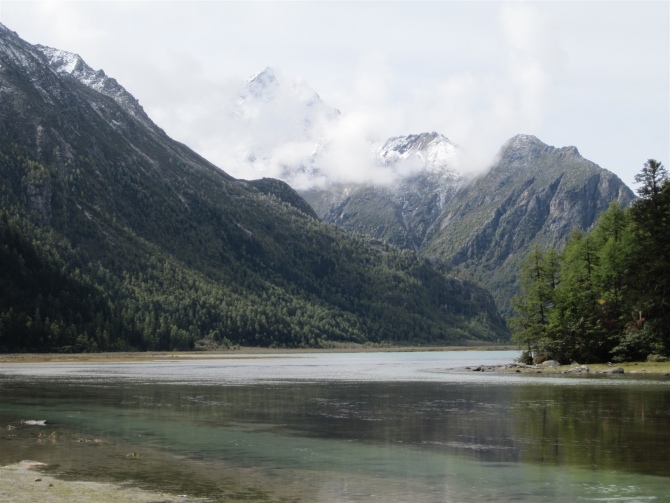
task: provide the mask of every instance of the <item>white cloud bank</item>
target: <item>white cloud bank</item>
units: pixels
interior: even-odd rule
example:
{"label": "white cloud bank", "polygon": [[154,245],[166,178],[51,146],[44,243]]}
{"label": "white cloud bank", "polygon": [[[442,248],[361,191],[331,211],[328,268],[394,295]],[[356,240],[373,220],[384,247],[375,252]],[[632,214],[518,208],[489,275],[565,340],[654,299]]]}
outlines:
{"label": "white cloud bank", "polygon": [[[314,140],[292,121],[301,106],[288,96],[243,125],[230,121],[224,112],[245,77],[270,65],[277,69],[280,82],[289,89],[300,75],[323,97],[324,102],[343,111],[339,121],[315,121],[322,153],[321,168],[330,178],[356,181],[393,179],[371,159],[368,143],[394,136],[435,130],[463,147],[462,169],[478,171],[486,168],[503,142],[517,133],[533,134],[552,146],[577,145],[584,156],[617,173],[629,183],[647,157],[669,160],[670,10],[668,2],[250,2],[182,1],[124,2],[99,0],[94,2],[35,1],[2,2],[2,22],[28,40],[78,53],[94,68],[102,68],[138,98],[150,116],[174,138],[185,143],[233,175],[246,178],[281,175],[284,165],[312,159]],[[254,145],[263,147],[265,162],[240,162]]]}
{"label": "white cloud bank", "polygon": [[[322,104],[306,83],[292,80],[277,69],[277,79],[260,89],[240,91],[242,81],[218,86],[204,82],[192,83],[196,91],[176,105],[149,110],[159,124],[172,124],[169,131],[226,171],[239,178],[278,177],[301,187],[322,181],[389,183],[408,174],[408,167],[393,169],[380,165],[373,155],[372,145],[394,136],[434,131],[444,134],[461,147],[460,169],[471,173],[486,170],[503,142],[518,132],[533,132],[540,127],[551,98],[554,75],[561,70],[564,58],[547,22],[534,7],[522,4],[501,5],[498,18],[499,61],[496,67],[451,74],[427,83],[420,88],[403,89],[402,80],[382,53],[368,52],[361,57],[346,92],[335,94],[343,103]],[[292,175],[295,166],[303,166],[310,174],[317,168],[321,176]],[[329,106],[342,107],[342,115],[337,116]]]}

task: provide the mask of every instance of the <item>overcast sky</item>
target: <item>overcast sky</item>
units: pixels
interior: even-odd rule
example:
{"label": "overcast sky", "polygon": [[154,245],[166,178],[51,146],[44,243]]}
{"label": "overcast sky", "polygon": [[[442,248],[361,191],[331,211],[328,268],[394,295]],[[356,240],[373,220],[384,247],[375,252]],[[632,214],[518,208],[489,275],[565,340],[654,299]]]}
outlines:
{"label": "overcast sky", "polygon": [[229,147],[223,139],[231,135],[231,123],[217,119],[242,82],[267,67],[274,67],[281,84],[302,81],[318,92],[324,102],[340,110],[348,132],[368,140],[437,130],[472,153],[473,163],[485,166],[506,140],[517,133],[532,134],[553,147],[576,145],[583,156],[618,174],[629,186],[647,158],[656,158],[670,168],[670,2],[471,2],[265,2],[179,1],[115,2],[14,1],[0,0],[0,21],[30,43],[47,45],[77,53],[94,69],[104,69],[138,99],[152,119],[176,139],[182,141],[235,176],[245,176],[224,151]]}

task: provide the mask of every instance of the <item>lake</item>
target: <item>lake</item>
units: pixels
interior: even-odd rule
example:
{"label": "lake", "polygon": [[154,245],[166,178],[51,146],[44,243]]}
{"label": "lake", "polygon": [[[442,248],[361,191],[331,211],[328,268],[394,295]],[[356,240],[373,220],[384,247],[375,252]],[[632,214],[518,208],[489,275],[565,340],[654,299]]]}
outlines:
{"label": "lake", "polygon": [[[283,355],[236,355],[224,358],[166,360],[128,363],[49,363],[0,365],[0,465],[31,459],[48,463],[47,471],[65,479],[129,482],[139,486],[220,501],[317,502],[633,502],[668,501],[670,492],[670,378],[620,376],[574,377],[467,371],[466,366],[510,363],[519,353],[512,351],[462,352],[326,353]],[[27,425],[20,420],[47,420],[47,426]]]}

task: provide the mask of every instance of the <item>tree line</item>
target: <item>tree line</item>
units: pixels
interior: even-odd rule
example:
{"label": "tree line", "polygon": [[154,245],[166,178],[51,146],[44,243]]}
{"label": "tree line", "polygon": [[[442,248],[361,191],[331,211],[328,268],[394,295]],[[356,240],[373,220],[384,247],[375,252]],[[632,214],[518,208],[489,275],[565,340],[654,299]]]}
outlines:
{"label": "tree line", "polygon": [[561,252],[553,248],[534,247],[523,261],[519,273],[521,292],[514,300],[515,316],[509,321],[516,341],[525,349],[523,358],[527,360],[554,359],[564,363],[576,362],[587,363],[639,360],[651,354],[670,355],[670,181],[667,171],[661,162],[650,158],[636,177],[638,198],[629,208],[621,208],[615,203],[603,214],[593,229],[587,232],[574,232]]}

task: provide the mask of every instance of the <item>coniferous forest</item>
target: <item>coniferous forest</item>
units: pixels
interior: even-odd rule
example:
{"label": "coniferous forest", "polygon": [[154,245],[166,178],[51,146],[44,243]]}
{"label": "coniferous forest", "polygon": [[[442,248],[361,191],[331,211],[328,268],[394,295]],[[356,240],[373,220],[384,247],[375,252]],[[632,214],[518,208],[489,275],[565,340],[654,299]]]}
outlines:
{"label": "coniferous forest", "polygon": [[[129,227],[145,227],[147,216],[137,212],[125,226],[109,218],[103,226],[82,212],[79,216],[50,215],[55,227],[68,230],[69,238],[40,221],[38,203],[26,214],[19,194],[38,192],[40,184],[50,186],[52,207],[77,207],[77,203],[59,185],[67,182],[40,164],[11,149],[0,161],[3,182],[0,187],[4,210],[0,211],[0,351],[72,352],[134,350],[186,350],[201,347],[261,346],[270,347],[327,347],[338,342],[420,344],[431,342],[452,343],[475,337],[491,340],[505,338],[505,327],[489,294],[479,287],[452,275],[416,255],[361,236],[354,236],[319,221],[288,204],[250,191],[250,210],[239,205],[236,221],[254,221],[259,227],[251,231],[240,225],[193,225],[175,230],[162,228],[156,220],[143,237]],[[252,219],[253,200],[267,209],[263,220]],[[263,235],[263,227],[281,236]],[[222,242],[223,227],[231,234]]]}
{"label": "coniferous forest", "polygon": [[[271,347],[328,347],[339,342],[416,344],[453,343],[475,337],[495,340],[505,334],[501,318],[497,329],[486,318],[497,315],[493,301],[480,287],[439,273],[435,266],[409,252],[361,238],[345,238],[342,232],[313,220],[314,230],[296,261],[303,264],[288,273],[296,277],[284,278],[273,272],[270,280],[252,268],[261,250],[241,252],[241,257],[225,257],[230,262],[218,271],[201,272],[209,266],[194,256],[189,265],[137,237],[137,249],[112,249],[109,256],[93,260],[88,252],[76,248],[51,230],[40,228],[14,212],[0,212],[0,351],[27,351],[86,352],[132,350],[187,350],[202,347],[260,346]],[[311,246],[331,246],[330,251],[315,258],[309,256]],[[296,218],[303,218],[295,209],[283,209]],[[332,230],[333,235],[324,234],[324,228]],[[463,289],[469,289],[468,297],[464,299]]]}
{"label": "coniferous forest", "polygon": [[636,177],[638,198],[630,207],[622,208],[614,203],[589,232],[573,234],[563,250],[534,248],[526,257],[520,269],[521,294],[514,301],[516,314],[511,323],[515,339],[527,350],[526,359],[555,359],[563,363],[575,361],[589,363],[646,359],[650,355],[670,355],[670,179],[662,163],[650,158]]}

